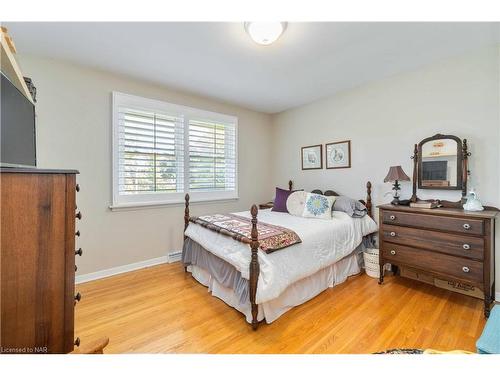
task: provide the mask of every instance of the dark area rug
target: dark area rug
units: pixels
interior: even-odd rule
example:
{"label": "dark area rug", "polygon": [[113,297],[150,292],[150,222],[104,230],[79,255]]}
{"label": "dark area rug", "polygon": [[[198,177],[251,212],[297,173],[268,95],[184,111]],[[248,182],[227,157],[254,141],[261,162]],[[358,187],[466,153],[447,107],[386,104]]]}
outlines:
{"label": "dark area rug", "polygon": [[400,348],[396,349],[392,349],[381,352],[372,353],[375,354],[423,354],[424,350],[420,349],[413,349],[415,348],[409,349],[403,349]]}

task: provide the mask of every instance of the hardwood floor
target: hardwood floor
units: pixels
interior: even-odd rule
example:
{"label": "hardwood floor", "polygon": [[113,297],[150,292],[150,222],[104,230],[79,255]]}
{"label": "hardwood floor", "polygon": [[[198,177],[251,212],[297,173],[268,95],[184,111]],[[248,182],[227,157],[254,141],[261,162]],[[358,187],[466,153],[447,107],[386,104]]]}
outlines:
{"label": "hardwood floor", "polygon": [[441,350],[461,349],[475,352],[475,343],[482,331],[485,321],[482,314],[482,301],[402,278],[388,276],[382,286],[365,274],[352,277],[346,282],[324,292],[307,303],[293,309],[270,325],[262,323],[257,332],[253,332],[241,314],[218,299],[208,294],[207,289],[192,278],[179,263],[157,266],[79,285],[77,289],[83,296],[76,308],[76,334],[83,342],[106,336],[111,340],[105,353],[161,353],[369,353],[394,348],[431,348]]}

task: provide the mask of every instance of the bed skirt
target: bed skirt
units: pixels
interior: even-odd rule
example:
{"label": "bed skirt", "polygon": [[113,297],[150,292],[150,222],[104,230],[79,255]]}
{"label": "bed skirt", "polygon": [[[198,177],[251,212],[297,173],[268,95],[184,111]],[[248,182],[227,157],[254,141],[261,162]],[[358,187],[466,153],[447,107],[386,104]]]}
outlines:
{"label": "bed skirt", "polygon": [[249,300],[249,284],[248,280],[243,278],[238,270],[234,266],[205,249],[205,248],[195,241],[187,237],[184,242],[182,257],[182,263],[186,266],[192,265],[204,270],[210,274],[212,279],[216,280],[220,285],[233,290],[238,299],[239,303],[243,304]]}
{"label": "bed skirt", "polygon": [[[201,245],[187,237],[184,246],[182,260],[188,270],[197,281],[206,286],[211,294],[242,313],[246,318],[250,324],[252,320],[251,307],[248,296],[249,290],[248,280],[241,277],[241,273],[230,264],[204,249]],[[362,251],[364,247],[362,244],[348,256],[331,265],[320,270],[314,274],[298,281],[289,286],[279,297],[258,305],[258,321],[264,320],[269,324],[294,307],[300,305],[313,298],[326,289],[342,283],[350,276],[360,273],[362,265]]]}

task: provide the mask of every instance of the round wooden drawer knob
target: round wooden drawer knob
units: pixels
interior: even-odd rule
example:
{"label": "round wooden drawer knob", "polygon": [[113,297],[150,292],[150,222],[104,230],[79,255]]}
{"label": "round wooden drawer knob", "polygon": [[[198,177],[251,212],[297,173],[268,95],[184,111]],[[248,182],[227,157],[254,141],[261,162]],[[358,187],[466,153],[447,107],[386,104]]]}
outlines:
{"label": "round wooden drawer knob", "polygon": [[78,256],[82,256],[83,253],[82,248],[80,248],[76,251],[75,252],[75,256],[78,255]]}
{"label": "round wooden drawer knob", "polygon": [[80,211],[78,211],[75,216],[77,219],[81,220],[82,219],[82,215]]}
{"label": "round wooden drawer knob", "polygon": [[78,229],[75,233],[75,236],[80,237],[80,232]]}

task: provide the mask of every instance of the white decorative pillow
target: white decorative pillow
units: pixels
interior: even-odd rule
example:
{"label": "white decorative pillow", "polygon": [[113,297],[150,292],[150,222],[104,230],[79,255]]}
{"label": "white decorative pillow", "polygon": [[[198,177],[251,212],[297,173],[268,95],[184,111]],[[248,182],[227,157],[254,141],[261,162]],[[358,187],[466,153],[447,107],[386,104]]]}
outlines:
{"label": "white decorative pillow", "polygon": [[287,209],[290,214],[296,216],[302,216],[304,211],[304,208],[307,196],[308,193],[304,191],[296,191],[289,195],[287,199],[286,204]]}
{"label": "white decorative pillow", "polygon": [[316,218],[332,220],[332,207],[335,201],[335,196],[325,196],[318,194],[311,193],[307,193],[306,199],[302,216]]}

